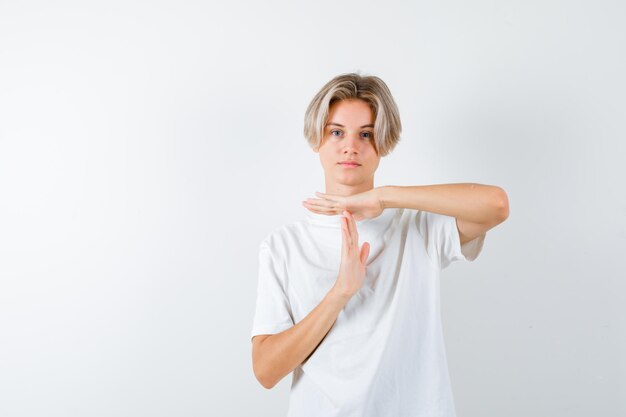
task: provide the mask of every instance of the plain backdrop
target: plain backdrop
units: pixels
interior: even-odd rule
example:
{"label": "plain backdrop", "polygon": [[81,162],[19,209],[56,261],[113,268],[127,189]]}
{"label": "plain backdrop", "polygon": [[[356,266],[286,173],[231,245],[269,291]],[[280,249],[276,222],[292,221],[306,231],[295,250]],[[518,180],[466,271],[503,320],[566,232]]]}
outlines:
{"label": "plain backdrop", "polygon": [[488,233],[481,256],[472,263],[455,263],[442,273],[442,314],[450,372],[459,417],[505,416],[510,417],[626,416],[626,193],[626,28],[626,7],[622,1],[408,1],[224,2],[178,1],[37,2],[0,0],[0,415],[8,417],[141,416],[280,416],[286,414],[291,375],[268,391],[253,376],[250,337],[256,297],[258,244],[270,231],[305,216],[301,201],[325,189],[321,164],[302,136],[305,107],[320,87],[337,74],[355,71],[385,79],[398,104],[403,124],[402,139],[392,154],[381,160],[374,185],[418,185],[465,182],[499,185],[509,194],[510,218]]}

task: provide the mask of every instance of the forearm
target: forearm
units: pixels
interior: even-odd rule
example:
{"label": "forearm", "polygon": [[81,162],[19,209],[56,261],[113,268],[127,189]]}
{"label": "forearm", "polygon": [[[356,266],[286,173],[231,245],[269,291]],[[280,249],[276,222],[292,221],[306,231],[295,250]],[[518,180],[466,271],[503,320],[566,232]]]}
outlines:
{"label": "forearm", "polygon": [[496,186],[471,183],[456,183],[454,184],[445,184],[414,186],[386,186],[378,187],[380,200],[384,208],[407,208],[437,213],[454,217],[477,223],[489,223],[495,218],[505,218],[508,214],[508,199],[504,190]]}
{"label": "forearm", "polygon": [[340,312],[348,301],[349,297],[341,295],[331,290],[313,310],[299,322],[292,327],[280,333],[270,336],[262,342],[259,367],[259,374],[267,387],[271,388],[300,364],[304,362],[320,343],[334,324]]}

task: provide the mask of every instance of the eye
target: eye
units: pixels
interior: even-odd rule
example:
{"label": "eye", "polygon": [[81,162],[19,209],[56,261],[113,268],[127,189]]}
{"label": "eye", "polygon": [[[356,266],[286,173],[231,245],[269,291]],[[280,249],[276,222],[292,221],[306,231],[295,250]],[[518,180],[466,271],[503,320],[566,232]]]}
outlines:
{"label": "eye", "polygon": [[371,139],[372,138],[372,134],[369,132],[363,132],[364,135],[368,135],[364,137],[367,139]]}
{"label": "eye", "polygon": [[338,130],[331,130],[330,134],[333,136],[337,136],[332,133],[338,132],[339,133],[341,132]]}

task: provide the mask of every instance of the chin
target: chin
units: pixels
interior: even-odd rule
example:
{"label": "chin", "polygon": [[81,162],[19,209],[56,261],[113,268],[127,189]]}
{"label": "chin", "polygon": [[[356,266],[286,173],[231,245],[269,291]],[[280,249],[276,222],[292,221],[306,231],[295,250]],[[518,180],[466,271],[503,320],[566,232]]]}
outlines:
{"label": "chin", "polygon": [[363,183],[365,179],[360,176],[353,176],[348,175],[344,176],[341,176],[337,178],[337,182],[341,184],[349,186],[353,186],[358,185]]}

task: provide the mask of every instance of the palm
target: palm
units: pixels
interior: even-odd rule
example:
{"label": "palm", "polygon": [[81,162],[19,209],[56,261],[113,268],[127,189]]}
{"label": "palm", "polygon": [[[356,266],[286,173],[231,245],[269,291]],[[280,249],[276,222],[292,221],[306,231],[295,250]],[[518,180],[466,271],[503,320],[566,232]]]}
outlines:
{"label": "palm", "polygon": [[345,209],[352,213],[356,221],[357,220],[361,220],[365,218],[373,218],[378,216],[382,213],[383,209],[378,199],[368,192],[364,192],[347,198],[345,204]]}
{"label": "palm", "polygon": [[354,220],[361,220],[367,218],[373,218],[379,216],[384,209],[379,197],[378,190],[375,188],[364,192],[349,196],[339,196],[321,193],[315,193],[322,198],[314,199],[307,199],[304,203],[305,207],[311,211],[322,214],[331,215],[342,214],[345,209],[353,214]]}

